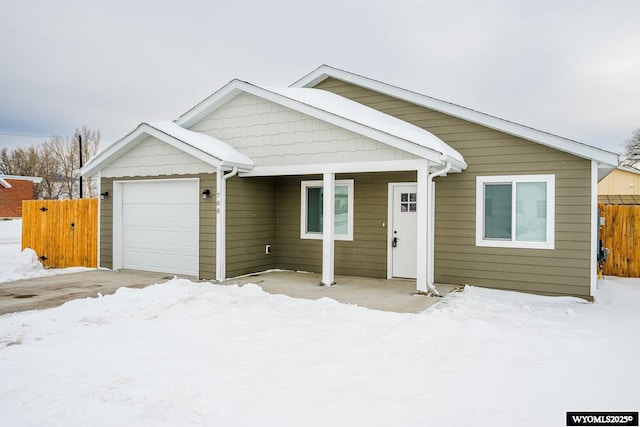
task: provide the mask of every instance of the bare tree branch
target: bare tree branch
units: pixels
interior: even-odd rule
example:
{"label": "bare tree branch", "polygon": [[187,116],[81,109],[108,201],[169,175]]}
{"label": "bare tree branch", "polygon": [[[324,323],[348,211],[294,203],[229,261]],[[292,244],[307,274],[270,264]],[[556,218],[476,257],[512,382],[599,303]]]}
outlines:
{"label": "bare tree branch", "polygon": [[627,141],[625,149],[625,154],[627,157],[624,163],[625,166],[634,167],[632,168],[640,169],[640,128],[633,131],[631,138]]}
{"label": "bare tree branch", "polygon": [[[86,162],[95,156],[99,149],[100,143],[100,130],[91,130],[86,125],[75,130],[74,136],[70,138],[55,136],[51,137],[40,145],[27,148],[20,148],[10,151],[6,148],[0,149],[0,173],[8,175],[33,176],[42,177],[42,182],[34,187],[35,197],[45,199],[75,198],[79,196],[79,152],[78,135],[82,136],[82,158]],[[85,179],[86,187],[84,197],[97,197],[97,183],[90,179]]]}

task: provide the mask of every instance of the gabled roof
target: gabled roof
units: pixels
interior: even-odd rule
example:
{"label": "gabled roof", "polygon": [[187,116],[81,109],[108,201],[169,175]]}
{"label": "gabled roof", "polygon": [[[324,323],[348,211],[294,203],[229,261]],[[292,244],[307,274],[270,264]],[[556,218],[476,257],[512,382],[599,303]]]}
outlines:
{"label": "gabled roof", "polygon": [[120,139],[101,152],[81,169],[81,175],[94,175],[137,145],[137,144],[150,136],[154,137],[199,159],[215,167],[223,167],[228,168],[237,167],[241,170],[251,170],[254,165],[253,161],[227,144],[213,137],[200,133],[187,130],[170,121],[161,122],[142,123],[133,131]]}
{"label": "gabled roof", "polygon": [[241,93],[248,93],[359,134],[439,164],[452,163],[453,171],[460,171],[467,167],[463,157],[455,150],[431,133],[423,129],[371,108],[337,95],[324,91],[314,89],[286,88],[262,88],[240,80],[233,80],[222,88],[178,118],[175,124],[188,128]]}
{"label": "gabled roof", "polygon": [[460,106],[391,85],[326,65],[322,66],[292,84],[291,87],[304,88],[313,87],[324,80],[331,77],[343,81],[384,94],[471,122],[566,152],[574,155],[601,163],[617,166],[619,162],[619,155],[604,150],[544,132]]}
{"label": "gabled roof", "polygon": [[42,178],[38,177],[22,176],[10,175],[0,175],[0,186],[4,187],[5,188],[10,188],[12,187],[10,183],[6,180],[24,180],[31,181],[34,183],[40,183],[42,182]]}
{"label": "gabled roof", "polygon": [[621,165],[616,168],[619,169],[619,170],[635,174],[640,174],[640,170],[630,166],[625,165]]}

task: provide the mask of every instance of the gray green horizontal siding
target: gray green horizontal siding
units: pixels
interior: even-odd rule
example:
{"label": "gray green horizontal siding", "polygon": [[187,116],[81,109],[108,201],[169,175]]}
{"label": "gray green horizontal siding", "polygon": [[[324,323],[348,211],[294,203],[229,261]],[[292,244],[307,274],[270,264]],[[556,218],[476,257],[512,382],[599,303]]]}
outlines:
{"label": "gray green horizontal siding", "polygon": [[322,244],[321,240],[300,239],[301,180],[321,180],[322,176],[308,176],[304,177],[282,177],[278,179],[277,196],[278,200],[277,205],[277,264],[280,269],[300,271],[317,272],[322,272]]}
{"label": "gray green horizontal siding", "polygon": [[[233,277],[266,270],[276,268],[277,247],[276,242],[276,180],[271,178],[241,178],[235,177],[227,180],[227,227],[226,250],[226,265],[227,277]],[[266,254],[265,248],[268,243],[272,249],[271,254]]]}
{"label": "gray green horizontal siding", "polygon": [[215,264],[216,256],[216,204],[215,200],[216,188],[216,174],[198,174],[194,175],[173,175],[146,177],[133,177],[101,178],[101,191],[109,191],[110,197],[101,201],[100,216],[100,267],[113,269],[113,181],[120,181],[146,180],[161,179],[200,178],[200,192],[209,189],[214,196],[204,200],[200,198],[199,223],[200,240],[199,245],[199,278],[204,279],[215,279],[216,268]]}
{"label": "gray green horizontal siding", "polygon": [[113,265],[113,196],[113,179],[108,179],[102,178],[100,190],[102,192],[108,191],[111,197],[99,201],[100,206],[99,219],[99,267],[111,269]]}
{"label": "gray green horizontal siding", "polygon": [[212,196],[204,200],[200,198],[200,210],[199,215],[200,221],[199,228],[200,232],[199,251],[199,275],[201,279],[216,279],[216,199],[215,195],[217,192],[216,174],[199,174],[200,182],[200,193],[207,189],[210,189]]}
{"label": "gray green horizontal siding", "polygon": [[[400,172],[395,173],[339,174],[335,179],[354,179],[354,241],[335,241],[335,273],[339,275],[349,275],[380,278],[387,278],[387,249],[388,183],[393,182],[416,182],[416,172]],[[300,224],[301,180],[321,180],[321,176],[306,176],[304,177],[282,177],[278,181],[278,268],[316,272],[322,272],[322,240],[300,239]]]}
{"label": "gray green horizontal siding", "polygon": [[[318,84],[316,88],[328,90],[417,125],[433,133],[462,154],[469,166],[465,172],[436,179],[436,215],[435,264],[436,282],[464,284],[548,294],[567,294],[588,297],[590,284],[590,198],[591,194],[590,161],[529,141],[451,116],[330,78]],[[554,174],[556,179],[555,250],[537,250],[476,247],[475,242],[475,188],[476,176]]]}

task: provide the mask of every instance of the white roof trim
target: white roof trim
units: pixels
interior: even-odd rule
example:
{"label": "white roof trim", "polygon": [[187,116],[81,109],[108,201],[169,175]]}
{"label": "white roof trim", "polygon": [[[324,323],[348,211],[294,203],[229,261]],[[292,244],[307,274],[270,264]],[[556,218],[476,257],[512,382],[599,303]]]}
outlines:
{"label": "white roof trim", "polygon": [[332,163],[307,164],[303,164],[283,166],[257,166],[250,171],[239,173],[241,177],[278,176],[293,175],[307,175],[329,173],[353,173],[376,172],[409,171],[415,171],[429,168],[429,161],[422,159],[415,160],[378,161],[356,162]]}
{"label": "white roof trim", "polygon": [[11,188],[11,185],[6,181],[7,179],[16,180],[22,180],[31,181],[34,183],[41,183],[43,179],[44,178],[38,177],[25,176],[9,175],[0,175],[0,184],[1,184],[7,188]]}
{"label": "white roof trim", "polygon": [[237,167],[240,169],[249,169],[254,166],[254,162],[247,156],[239,152],[228,144],[214,137],[201,133],[187,130],[173,122],[167,121],[162,122],[153,122],[148,125],[179,141],[181,141],[196,149],[213,156],[221,161],[222,166]]}
{"label": "white roof trim", "polygon": [[236,167],[241,170],[250,170],[254,164],[252,160],[237,151],[227,144],[215,138],[205,134],[190,131],[181,127],[173,122],[153,122],[151,123],[142,123],[134,130],[105,149],[81,169],[81,175],[94,175],[130,150],[143,140],[150,136],[154,137],[200,160],[217,168],[222,167],[228,169]]}
{"label": "white roof trim", "polygon": [[564,138],[521,125],[476,111],[378,81],[326,65],[322,66],[293,83],[290,87],[307,88],[312,87],[329,77],[344,81],[418,105],[431,109],[525,139],[581,157],[601,163],[617,166],[619,162],[619,155],[575,141]]}
{"label": "white roof trim", "polygon": [[291,109],[378,141],[438,164],[443,164],[452,161],[454,171],[464,170],[467,166],[460,154],[430,132],[358,103],[325,91],[309,89],[300,90],[293,88],[265,89],[239,80],[234,80],[175,120],[178,125],[188,128],[242,92],[248,93],[284,106]]}

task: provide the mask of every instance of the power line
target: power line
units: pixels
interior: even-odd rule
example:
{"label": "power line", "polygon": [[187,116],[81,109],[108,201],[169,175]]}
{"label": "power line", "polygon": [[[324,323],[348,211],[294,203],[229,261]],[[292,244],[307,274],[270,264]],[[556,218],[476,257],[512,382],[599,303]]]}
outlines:
{"label": "power line", "polygon": [[21,134],[4,132],[0,132],[0,136],[12,136],[19,137],[40,138],[49,138],[53,136],[56,136],[69,138],[70,136],[59,135],[55,134],[43,135],[25,134]]}

